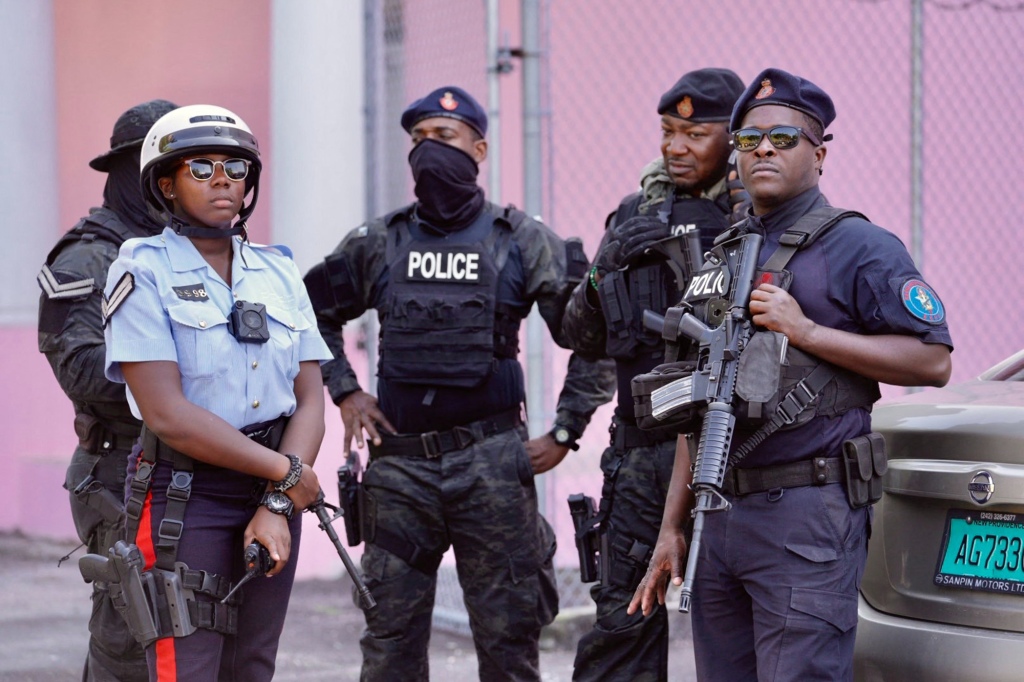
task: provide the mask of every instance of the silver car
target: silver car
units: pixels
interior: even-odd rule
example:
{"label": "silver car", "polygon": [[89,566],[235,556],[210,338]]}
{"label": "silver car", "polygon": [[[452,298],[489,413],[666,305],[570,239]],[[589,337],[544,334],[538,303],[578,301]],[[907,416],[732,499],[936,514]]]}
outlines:
{"label": "silver car", "polygon": [[1024,350],[971,381],[938,390],[927,391],[875,408],[872,427],[885,436],[889,459],[882,500],[876,505],[866,569],[862,582],[855,659],[856,680],[997,681],[1024,680]]}

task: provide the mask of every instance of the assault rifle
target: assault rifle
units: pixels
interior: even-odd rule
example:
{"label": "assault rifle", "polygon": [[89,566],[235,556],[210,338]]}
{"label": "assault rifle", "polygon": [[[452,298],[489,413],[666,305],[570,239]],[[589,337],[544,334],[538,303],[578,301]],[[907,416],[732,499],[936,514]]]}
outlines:
{"label": "assault rifle", "polygon": [[[345,549],[332,525],[334,521],[343,516],[342,510],[337,507],[325,502],[322,489],[315,502],[306,509],[315,514],[320,521],[319,528],[326,532],[334,546],[357,590],[359,607],[363,610],[368,610],[376,607],[376,601],[362,579],[356,567]],[[333,517],[328,508],[334,512]]]}
{"label": "assault rifle", "polygon": [[[762,237],[752,232],[723,244],[731,277],[728,306],[718,326],[712,329],[694,315],[689,305],[684,303],[666,312],[665,318],[650,311],[644,313],[644,325],[662,334],[663,338],[672,341],[684,336],[699,344],[696,368],[688,379],[692,403],[706,402],[707,410],[704,417],[695,460],[692,465],[693,475],[691,486],[695,496],[695,506],[692,512],[694,521],[681,595],[679,610],[684,613],[689,610],[705,513],[729,510],[731,505],[721,493],[736,419],[734,413],[735,389],[740,355],[754,330],[749,311],[749,298],[753,289]],[[675,322],[675,329],[665,327],[666,318]]]}

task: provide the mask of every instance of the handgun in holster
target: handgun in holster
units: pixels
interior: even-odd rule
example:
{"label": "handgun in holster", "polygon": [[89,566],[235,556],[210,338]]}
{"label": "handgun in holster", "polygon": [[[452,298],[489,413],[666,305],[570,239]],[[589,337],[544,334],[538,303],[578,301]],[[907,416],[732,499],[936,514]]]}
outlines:
{"label": "handgun in holster", "polygon": [[362,541],[361,521],[362,517],[362,490],[360,479],[362,469],[358,454],[354,451],[350,451],[345,463],[337,469],[339,499],[342,512],[348,546],[358,546]]}
{"label": "handgun in holster", "polygon": [[100,581],[106,583],[112,604],[124,619],[131,633],[139,644],[146,646],[157,639],[170,636],[182,637],[196,632],[189,613],[188,601],[194,601],[193,591],[183,587],[179,573],[185,566],[179,562],[174,571],[155,569],[143,571],[144,561],[138,546],[118,541],[109,549],[107,557],[89,553],[79,559],[79,569],[86,582]]}
{"label": "handgun in holster", "polygon": [[601,540],[600,525],[593,497],[581,493],[569,495],[568,503],[575,530],[575,540],[579,556],[581,582],[586,583],[598,581],[601,577],[598,560],[599,556],[604,557],[600,546]]}
{"label": "handgun in holster", "polygon": [[[107,558],[96,554],[87,554],[79,559],[79,569],[86,582],[106,582],[113,605],[124,619],[136,640],[144,646],[157,639],[159,634],[154,614],[156,610],[149,597],[153,593],[152,576],[142,571],[144,563],[141,553],[136,545],[118,541],[109,549]],[[149,590],[143,585],[147,582],[151,583]]]}

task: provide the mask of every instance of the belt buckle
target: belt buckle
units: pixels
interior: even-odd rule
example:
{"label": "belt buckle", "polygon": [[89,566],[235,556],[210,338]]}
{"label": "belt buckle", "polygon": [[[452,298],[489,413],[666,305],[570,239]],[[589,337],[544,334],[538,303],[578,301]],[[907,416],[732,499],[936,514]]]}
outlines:
{"label": "belt buckle", "polygon": [[420,438],[424,454],[427,459],[433,459],[439,457],[442,453],[442,446],[439,432],[433,431],[420,434]]}
{"label": "belt buckle", "polygon": [[457,426],[452,429],[452,435],[456,445],[457,449],[461,450],[474,443],[476,439],[471,429],[461,426]]}

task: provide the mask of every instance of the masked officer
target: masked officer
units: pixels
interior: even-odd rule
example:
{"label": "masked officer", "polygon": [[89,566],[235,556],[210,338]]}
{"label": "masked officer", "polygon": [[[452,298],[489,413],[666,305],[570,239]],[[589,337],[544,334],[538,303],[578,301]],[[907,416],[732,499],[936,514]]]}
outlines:
{"label": "masked officer", "polygon": [[[102,208],[94,208],[61,238],[49,254],[37,278],[42,289],[39,311],[39,351],[45,354],[60,385],[75,407],[75,431],[80,440],[67,471],[65,486],[69,491],[72,517],[79,537],[89,552],[104,555],[123,532],[123,494],[127,456],[140,431],[141,423],[131,414],[122,386],[106,380],[103,371],[105,348],[102,325],[101,296],[108,269],[124,240],[157,234],[164,223],[148,211],[139,184],[139,152],[145,134],[156,120],[176,107],[166,100],[154,100],[132,107],[116,120],[110,142],[110,150],[90,161],[91,168],[107,174]],[[83,680],[131,682],[148,679],[144,653],[112,606],[105,584],[93,584],[93,608],[89,625],[91,637]]]}
{"label": "masked officer", "polygon": [[[596,365],[573,359],[553,433],[526,443],[521,411],[525,386],[517,355],[520,323],[535,302],[556,341],[562,342],[561,319],[568,295],[587,269],[579,242],[564,242],[545,226],[517,210],[488,203],[477,183],[478,165],[486,158],[486,113],[463,89],[448,85],[410,104],[400,119],[413,144],[409,159],[418,201],[352,231],[326,260],[305,277],[323,332],[337,359],[325,366],[326,383],[344,421],[346,452],[354,436],[360,448],[369,434],[370,462],[363,478],[365,551],[361,568],[378,607],[366,612],[367,626],[361,640],[364,680],[428,679],[427,653],[438,566],[445,551],[453,547],[483,680],[538,680],[538,641],[541,627],[552,620],[558,608],[551,564],[555,538],[539,513],[533,475],[556,464],[579,436],[596,406],[610,399],[614,376]],[[381,317],[378,399],[362,391],[344,354],[340,327],[374,307]]]}
{"label": "masked officer", "polygon": [[[331,356],[320,335],[300,274],[286,248],[250,244],[244,224],[256,206],[262,165],[257,140],[238,114],[217,106],[193,105],[174,110],[157,120],[147,134],[141,153],[141,178],[145,199],[168,215],[168,226],[158,235],[126,242],[109,270],[104,295],[107,378],[126,383],[131,412],[144,421],[140,443],[133,448],[127,474],[126,534],[144,559],[143,574],[157,585],[142,605],[128,601],[131,615],[144,607],[156,625],[143,631],[151,680],[271,680],[293,580],[301,526],[300,514],[319,494],[319,483],[312,469],[324,432],[323,382],[318,364]],[[230,584],[245,575],[244,549],[255,541],[266,547],[268,576],[244,583],[240,601],[228,600]]]}
{"label": "masked officer", "polygon": [[[589,358],[608,357],[615,359],[619,398],[613,419],[610,445],[601,458],[604,482],[599,513],[594,521],[610,552],[602,560],[602,573],[591,593],[598,607],[594,628],[580,639],[574,669],[574,680],[667,680],[668,622],[663,609],[649,619],[625,614],[627,604],[645,571],[656,539],[674,456],[676,433],[675,429],[641,430],[636,425],[630,381],[663,362],[666,345],[659,334],[645,330],[641,322],[644,309],[662,313],[678,301],[694,261],[729,224],[730,214],[737,201],[727,186],[730,152],[727,123],[735,101],[744,88],[739,76],[727,69],[707,68],[686,73],[661,98],[656,109],[661,116],[661,159],[644,170],[641,181],[643,189],[626,197],[611,216],[588,280],[576,287],[562,324],[571,348]],[[696,254],[670,247],[687,246],[688,232]]]}
{"label": "masked officer", "polygon": [[[852,680],[852,659],[857,619],[858,590],[867,551],[871,498],[863,494],[864,471],[877,478],[882,442],[871,436],[870,408],[879,395],[877,384],[943,386],[949,379],[951,342],[941,301],[924,281],[900,240],[859,214],[830,207],[817,187],[827,155],[825,128],[836,118],[832,100],[821,88],[805,79],[772,67],[759,74],[736,103],[730,122],[740,177],[752,200],[752,211],[734,234],[755,233],[764,237],[749,307],[755,329],[740,358],[737,391],[747,402],[736,404],[736,432],[731,451],[737,462],[724,472],[723,494],[731,509],[705,516],[692,597],[692,625],[698,678],[705,680]],[[668,578],[680,585],[688,547],[680,528],[693,503],[688,450],[680,448],[651,569],[629,607],[650,614],[656,600],[662,604]],[[800,401],[793,423],[778,430],[760,423],[756,409],[780,399],[797,397],[796,379],[815,397]],[[696,286],[684,299],[700,317],[712,309],[708,301],[724,292]],[[743,366],[748,358],[758,369],[748,377]],[[857,465],[844,473],[844,453]]]}

